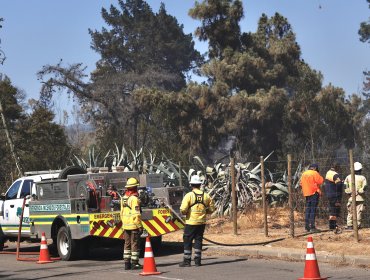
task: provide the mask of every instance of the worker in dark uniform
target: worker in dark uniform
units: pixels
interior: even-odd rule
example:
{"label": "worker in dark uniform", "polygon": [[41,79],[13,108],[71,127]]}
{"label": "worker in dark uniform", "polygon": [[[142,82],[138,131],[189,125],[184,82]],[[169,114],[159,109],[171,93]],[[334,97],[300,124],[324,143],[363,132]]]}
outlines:
{"label": "worker in dark uniform", "polygon": [[137,188],[139,184],[138,180],[135,178],[129,178],[127,181],[125,193],[121,200],[121,212],[122,228],[124,231],[124,252],[123,256],[125,265],[125,270],[134,269],[139,269],[143,267],[139,263],[139,255],[140,247],[139,245],[140,237],[143,231],[141,217],[140,201],[138,197],[138,192]]}
{"label": "worker in dark uniform", "polygon": [[343,187],[343,182],[339,174],[339,166],[337,163],[333,163],[329,171],[326,173],[324,187],[325,194],[328,200],[329,204],[329,230],[337,230],[337,218],[339,217],[341,206]]}
{"label": "worker in dark uniform", "polygon": [[189,182],[192,188],[192,191],[186,194],[182,201],[180,208],[181,214],[186,215],[186,223],[183,236],[184,248],[184,253],[183,262],[178,265],[181,267],[187,267],[191,266],[192,244],[194,239],[194,260],[195,266],[201,266],[202,241],[206,223],[206,214],[211,214],[215,209],[214,202],[208,194],[200,190],[200,187],[202,183],[198,175],[194,175]]}

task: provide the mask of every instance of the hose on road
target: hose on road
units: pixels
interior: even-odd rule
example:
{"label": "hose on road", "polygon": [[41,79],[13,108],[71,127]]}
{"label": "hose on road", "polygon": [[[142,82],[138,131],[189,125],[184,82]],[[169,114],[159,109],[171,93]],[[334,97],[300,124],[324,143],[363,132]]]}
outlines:
{"label": "hose on road", "polygon": [[[203,237],[203,239],[213,244],[221,246],[235,247],[240,246],[251,246],[266,245],[272,243],[281,241],[287,239],[286,237],[275,239],[270,240],[261,242],[249,243],[245,243],[229,244],[218,242],[211,240],[205,237]],[[179,220],[184,224],[185,224],[185,222],[173,209],[170,205],[166,205],[176,217]],[[297,237],[301,237],[311,234],[313,234],[308,232],[300,235],[294,236]],[[323,230],[319,232],[327,232],[331,230],[329,230]]]}

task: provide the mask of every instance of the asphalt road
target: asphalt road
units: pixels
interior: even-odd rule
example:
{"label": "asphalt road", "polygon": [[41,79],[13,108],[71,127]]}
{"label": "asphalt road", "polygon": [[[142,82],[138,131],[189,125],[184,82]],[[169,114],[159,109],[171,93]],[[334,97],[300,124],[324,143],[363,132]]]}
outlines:
{"label": "asphalt road", "polygon": [[[153,276],[146,276],[147,279],[190,280],[252,279],[270,280],[273,279],[296,279],[303,277],[304,267],[304,262],[292,262],[273,260],[238,258],[240,257],[230,257],[205,253],[202,267],[179,268],[178,264],[182,258],[180,244],[167,244],[165,243],[161,252],[157,253],[155,259],[158,271],[162,272],[162,274]],[[100,280],[123,279],[128,280],[140,278],[139,271],[124,271],[121,250],[117,249],[107,248],[105,249],[96,249],[91,251],[89,259],[69,262],[58,261],[53,263],[45,264],[38,264],[31,262],[15,261],[15,255],[0,255],[0,279],[8,280],[22,280],[61,279]],[[325,264],[319,264],[322,277],[330,277],[330,279],[370,279],[370,270],[348,266],[342,267]],[[31,250],[37,251],[38,247],[34,246]]]}

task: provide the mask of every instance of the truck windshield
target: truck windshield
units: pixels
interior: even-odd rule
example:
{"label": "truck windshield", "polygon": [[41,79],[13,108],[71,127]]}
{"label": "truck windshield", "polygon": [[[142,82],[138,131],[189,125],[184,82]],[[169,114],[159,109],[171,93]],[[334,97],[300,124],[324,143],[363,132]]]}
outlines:
{"label": "truck windshield", "polygon": [[19,180],[15,182],[14,182],[12,186],[11,186],[6,194],[5,198],[6,200],[15,199],[17,198],[17,195],[22,182],[23,181]]}

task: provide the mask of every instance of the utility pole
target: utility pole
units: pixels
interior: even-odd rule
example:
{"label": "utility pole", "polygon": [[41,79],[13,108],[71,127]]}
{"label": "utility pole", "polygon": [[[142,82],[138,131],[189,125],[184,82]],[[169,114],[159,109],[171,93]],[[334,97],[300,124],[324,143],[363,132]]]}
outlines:
{"label": "utility pole", "polygon": [[3,109],[1,99],[0,100],[0,112],[4,128],[8,143],[10,147],[11,153],[14,160],[19,174],[17,175],[21,176],[23,174],[21,166],[18,158],[15,151],[13,142],[7,126],[5,116],[3,112]]}

